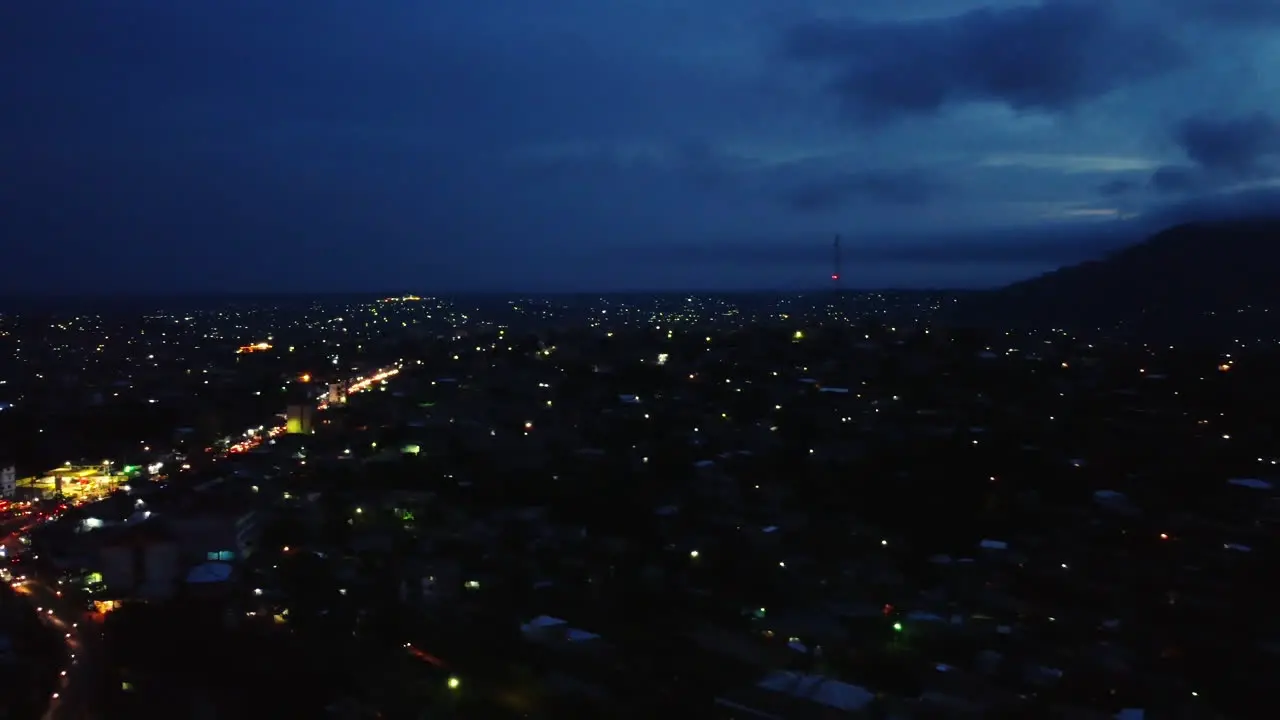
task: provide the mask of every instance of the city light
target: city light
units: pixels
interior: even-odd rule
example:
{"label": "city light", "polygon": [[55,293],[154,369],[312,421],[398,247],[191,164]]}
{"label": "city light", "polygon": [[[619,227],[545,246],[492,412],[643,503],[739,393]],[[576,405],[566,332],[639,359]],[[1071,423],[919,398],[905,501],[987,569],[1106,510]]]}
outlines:
{"label": "city light", "polygon": [[259,342],[253,344],[241,346],[236,350],[237,354],[241,354],[266,351],[272,349],[272,344],[265,342]]}

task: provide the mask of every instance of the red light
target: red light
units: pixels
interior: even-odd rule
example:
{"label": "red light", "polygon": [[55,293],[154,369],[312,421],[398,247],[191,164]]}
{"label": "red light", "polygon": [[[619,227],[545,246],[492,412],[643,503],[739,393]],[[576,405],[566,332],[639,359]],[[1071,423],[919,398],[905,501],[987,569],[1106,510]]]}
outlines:
{"label": "red light", "polygon": [[417,658],[435,666],[443,668],[446,665],[439,658],[431,654],[413,647],[408,647],[409,653]]}
{"label": "red light", "polygon": [[832,274],[831,279],[833,280],[837,280],[839,279],[839,275],[837,274]]}
{"label": "red light", "polygon": [[1159,537],[1160,537],[1161,540],[1168,540],[1169,536],[1165,533],[1160,533]]}

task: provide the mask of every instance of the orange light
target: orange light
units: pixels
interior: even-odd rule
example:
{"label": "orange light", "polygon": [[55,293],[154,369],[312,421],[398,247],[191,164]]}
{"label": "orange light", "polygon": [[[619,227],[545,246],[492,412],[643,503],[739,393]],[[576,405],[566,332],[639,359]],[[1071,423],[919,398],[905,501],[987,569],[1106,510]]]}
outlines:
{"label": "orange light", "polygon": [[1218,366],[1218,370],[1221,372],[1227,372],[1231,370],[1231,363],[1223,363]]}
{"label": "orange light", "polygon": [[242,346],[235,351],[239,354],[256,352],[268,350],[272,348],[271,344],[264,342],[260,342],[258,343]]}
{"label": "orange light", "polygon": [[305,373],[300,376],[299,380],[303,383],[307,383],[311,381],[311,376],[309,373]]}

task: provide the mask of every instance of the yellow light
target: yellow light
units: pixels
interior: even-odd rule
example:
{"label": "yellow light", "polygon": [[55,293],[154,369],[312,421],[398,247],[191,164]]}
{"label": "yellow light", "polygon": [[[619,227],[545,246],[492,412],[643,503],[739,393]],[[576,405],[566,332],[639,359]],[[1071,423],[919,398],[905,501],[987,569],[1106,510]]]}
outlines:
{"label": "yellow light", "polygon": [[456,677],[449,677],[447,682],[448,688],[456,690],[460,687],[460,680]]}

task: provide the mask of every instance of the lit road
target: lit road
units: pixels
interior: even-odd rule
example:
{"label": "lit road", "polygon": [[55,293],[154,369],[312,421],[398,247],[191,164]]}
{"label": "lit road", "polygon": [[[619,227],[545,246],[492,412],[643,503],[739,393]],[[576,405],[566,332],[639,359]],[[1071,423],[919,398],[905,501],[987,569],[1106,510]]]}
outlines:
{"label": "lit road", "polygon": [[[286,428],[283,424],[268,428],[254,428],[246,431],[243,439],[214,456],[214,459],[230,454],[242,453],[253,449],[260,445],[264,440],[269,440],[286,432]],[[385,382],[400,372],[400,367],[392,367],[377,372],[368,377],[361,376],[353,378],[346,383],[348,396],[368,390],[380,383]],[[327,399],[318,399],[316,406],[316,410],[321,412],[327,410],[329,406]]]}
{"label": "lit road", "polygon": [[[66,644],[67,658],[42,720],[85,720],[94,716],[92,711],[95,680],[94,659],[98,652],[97,645],[101,638],[100,628],[84,619],[85,612],[67,601],[56,588],[43,580],[30,575],[21,575],[27,570],[16,565],[11,582],[14,591],[25,598],[36,610],[43,622],[56,632],[61,633]],[[18,554],[22,549],[20,537],[35,527],[54,518],[44,517],[35,520],[15,519],[0,523],[0,545],[8,554]],[[246,451],[284,432],[285,428],[281,426],[264,431],[246,432],[248,438],[220,453],[217,457]],[[364,377],[355,378],[348,384],[348,395],[367,390],[399,373],[398,366]],[[328,403],[322,399],[317,405],[319,412],[327,409]]]}
{"label": "lit road", "polygon": [[45,720],[81,719],[91,717],[93,687],[95,682],[92,661],[96,653],[89,649],[99,639],[97,626],[91,627],[80,622],[83,613],[77,611],[56,594],[55,590],[43,582],[29,581],[31,601],[45,613],[46,621],[56,630],[62,632],[67,646],[68,662],[61,672],[60,684],[43,716]]}
{"label": "lit road", "polygon": [[[89,718],[93,681],[93,673],[90,661],[92,647],[98,639],[95,627],[89,627],[81,622],[83,614],[64,599],[57,589],[37,578],[17,574],[11,582],[14,591],[25,598],[40,616],[41,621],[53,631],[62,635],[66,646],[66,660],[48,706],[42,718],[46,720],[67,720]],[[16,553],[20,547],[18,533],[8,535],[1,543],[9,553]]]}

